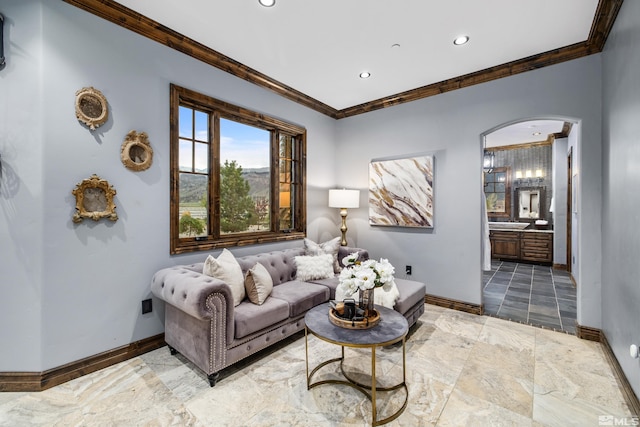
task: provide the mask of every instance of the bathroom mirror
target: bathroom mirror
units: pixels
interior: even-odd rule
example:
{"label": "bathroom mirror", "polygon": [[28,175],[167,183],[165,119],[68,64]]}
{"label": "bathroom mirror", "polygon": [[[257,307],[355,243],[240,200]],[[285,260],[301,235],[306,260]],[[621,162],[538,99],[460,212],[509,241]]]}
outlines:
{"label": "bathroom mirror", "polygon": [[544,187],[522,187],[516,189],[516,195],[518,219],[529,220],[544,219]]}

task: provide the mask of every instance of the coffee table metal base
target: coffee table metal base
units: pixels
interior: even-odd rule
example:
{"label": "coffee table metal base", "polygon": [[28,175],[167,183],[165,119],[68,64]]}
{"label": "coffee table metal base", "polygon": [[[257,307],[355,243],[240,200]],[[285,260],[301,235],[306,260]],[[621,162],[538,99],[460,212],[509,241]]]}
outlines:
{"label": "coffee table metal base", "polygon": [[[356,347],[371,347],[371,384],[364,384],[350,377],[344,369],[345,346],[341,344],[341,357],[335,358],[322,362],[309,373],[308,342],[309,329],[305,327],[305,352],[307,379],[307,390],[325,384],[340,384],[349,386],[363,393],[367,399],[371,402],[372,408],[372,426],[382,425],[391,422],[400,416],[408,405],[408,390],[406,382],[406,357],[405,336],[402,337],[402,365],[403,375],[402,382],[389,387],[377,387],[376,382],[376,349],[377,345],[366,346],[360,345]],[[403,404],[396,412],[381,420],[377,420],[377,405],[376,396],[377,392],[388,392],[397,390],[404,387],[405,398]],[[340,369],[345,380],[334,379],[317,381],[312,383],[313,376],[322,368],[327,365],[335,362],[340,362]]]}

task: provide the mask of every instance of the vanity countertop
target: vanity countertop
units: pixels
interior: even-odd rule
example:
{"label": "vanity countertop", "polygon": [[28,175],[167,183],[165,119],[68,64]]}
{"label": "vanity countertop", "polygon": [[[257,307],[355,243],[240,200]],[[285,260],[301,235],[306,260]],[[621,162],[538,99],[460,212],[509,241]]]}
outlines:
{"label": "vanity countertop", "polygon": [[553,234],[554,230],[531,229],[512,229],[496,228],[492,229],[490,226],[490,231],[511,232],[515,232],[536,233],[542,233]]}

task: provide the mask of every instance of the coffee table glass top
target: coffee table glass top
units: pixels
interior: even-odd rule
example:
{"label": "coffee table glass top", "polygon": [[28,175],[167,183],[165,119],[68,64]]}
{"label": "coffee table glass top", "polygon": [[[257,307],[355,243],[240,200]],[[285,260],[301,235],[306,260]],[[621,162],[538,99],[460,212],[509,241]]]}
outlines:
{"label": "coffee table glass top", "polygon": [[308,330],[312,333],[326,340],[332,341],[338,344],[344,344],[352,346],[368,346],[389,345],[399,341],[408,333],[408,323],[405,317],[394,310],[376,304],[375,309],[380,313],[381,321],[377,325],[369,329],[348,329],[337,326],[331,323],[328,318],[329,308],[329,304],[325,303],[315,307],[307,312],[305,316],[305,323]]}

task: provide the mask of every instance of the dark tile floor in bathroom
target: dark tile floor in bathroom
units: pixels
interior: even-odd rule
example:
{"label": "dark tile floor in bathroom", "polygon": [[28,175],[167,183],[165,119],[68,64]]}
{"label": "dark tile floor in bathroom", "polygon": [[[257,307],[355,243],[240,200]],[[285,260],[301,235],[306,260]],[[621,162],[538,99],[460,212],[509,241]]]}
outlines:
{"label": "dark tile floor in bathroom", "polygon": [[534,265],[496,260],[492,260],[492,266],[491,271],[483,271],[483,301],[485,314],[492,316],[565,332],[571,334],[576,334],[576,290],[572,283],[568,272],[561,270],[553,269],[549,266]]}

